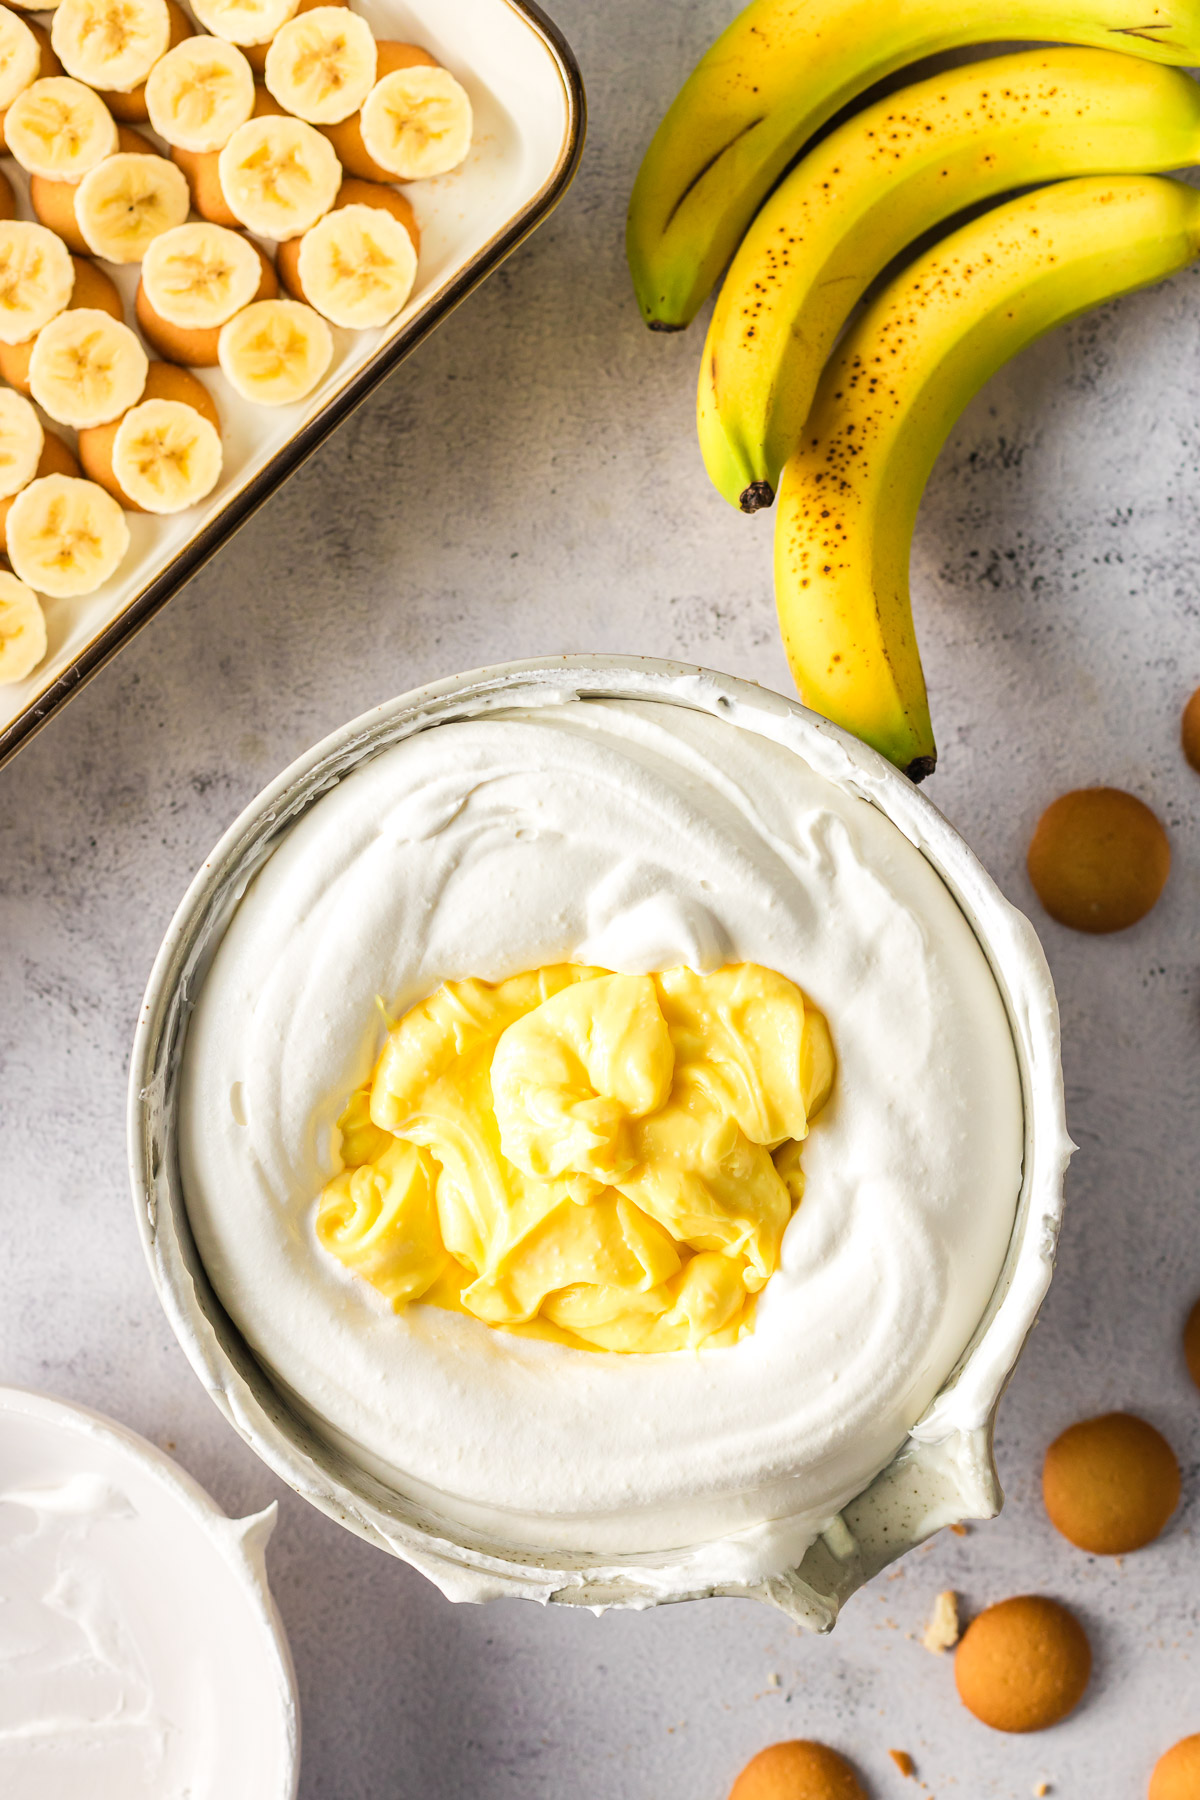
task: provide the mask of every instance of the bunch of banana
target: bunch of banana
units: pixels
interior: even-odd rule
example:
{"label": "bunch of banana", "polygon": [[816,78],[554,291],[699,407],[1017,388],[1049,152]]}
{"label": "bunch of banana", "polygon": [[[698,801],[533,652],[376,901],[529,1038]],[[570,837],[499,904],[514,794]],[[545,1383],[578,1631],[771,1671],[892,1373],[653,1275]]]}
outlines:
{"label": "bunch of banana", "polygon": [[[1127,0],[1072,0],[1044,11],[1020,0],[985,9],[975,1],[911,0],[887,11],[862,0],[753,0],[693,72],[659,129],[639,171],[629,214],[628,256],[643,314],[654,330],[686,326],[736,249],[707,333],[699,379],[697,428],[713,485],[735,506],[752,513],[781,495],[776,538],[776,598],[790,665],[804,701],[865,739],[919,781],[937,760],[909,603],[908,553],[920,495],[949,428],[975,390],[1024,344],[1073,314],[1177,271],[1197,253],[1197,197],[1153,175],[1196,161],[1200,150],[1200,86],[1173,65],[1200,61],[1200,0],[1168,0],[1135,9]],[[873,81],[922,53],[1000,37],[1066,41],[1067,47],[1024,51],[943,72],[866,107],[825,136],[766,196],[807,138]],[[840,335],[871,284],[912,244],[962,210],[1047,180],[1064,182],[965,227],[899,277],[837,348]]]}
{"label": "bunch of banana", "polygon": [[1200,0],[908,0],[881,5],[879,0],[752,0],[696,66],[662,121],[639,169],[629,209],[627,248],[634,284],[647,324],[664,331],[686,327],[712,288],[762,201],[803,146],[834,114],[882,78],[917,59],[961,46],[1010,40],[1063,43],[1131,51],[1156,62],[1186,66],[1200,63]]}
{"label": "bunch of banana", "polygon": [[1177,169],[1200,158],[1200,85],[1182,72],[1100,50],[1056,49],[1020,53],[958,68],[914,85],[854,116],[804,158],[767,201],[744,238],[719,294],[705,343],[697,397],[700,445],[712,483],[731,503],[749,513],[771,503],[782,467],[799,439],[821,371],[850,315],[870,284],[913,242],[969,205],[1053,179],[1090,174],[1147,173]]}

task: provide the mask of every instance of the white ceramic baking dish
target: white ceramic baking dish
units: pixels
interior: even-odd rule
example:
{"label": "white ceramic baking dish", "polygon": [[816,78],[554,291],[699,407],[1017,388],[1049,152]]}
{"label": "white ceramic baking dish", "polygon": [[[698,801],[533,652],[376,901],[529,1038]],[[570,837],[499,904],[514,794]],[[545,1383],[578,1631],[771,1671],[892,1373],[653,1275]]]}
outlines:
{"label": "white ceramic baking dish", "polygon": [[[407,187],[422,234],[416,285],[405,309],[387,328],[363,333],[334,329],[335,355],[327,376],[306,402],[282,408],[254,407],[238,397],[218,369],[198,371],[214,394],[223,422],[225,469],[217,488],[203,503],[171,518],[128,514],[133,544],[121,568],[98,592],[79,599],[46,600],[49,654],[27,680],[0,687],[0,764],[22,744],[156,612],[382,379],[541,222],[568,186],[582,152],[585,106],[579,69],[565,40],[531,0],[353,0],[379,37],[420,43],[461,79],[471,96],[477,128],[467,163],[451,175]],[[16,191],[20,217],[33,218],[27,179],[10,156],[2,164]],[[139,269],[103,264],[123,292],[130,326]]]}
{"label": "white ceramic baking dish", "polygon": [[[134,1044],[129,1115],[131,1174],[139,1227],[159,1296],[189,1360],[228,1419],[266,1462],[297,1491],[361,1536],[421,1569],[451,1598],[518,1596],[590,1606],[643,1606],[715,1593],[750,1595],[772,1602],[809,1629],[829,1629],[844,1598],[885,1565],[944,1525],[994,1515],[1002,1500],[991,1449],[995,1409],[1051,1278],[1070,1143],[1066,1132],[1056,1007],[1044,954],[1030,923],[1007,902],[962,839],[918,789],[874,752],[797,703],[740,680],[673,663],[600,656],[553,659],[465,674],[396,699],[352,722],[293,764],[241,814],[199,872],[176,914],[153,969]],[[244,888],[298,818],[343,777],[410,734],[494,708],[580,698],[653,699],[722,715],[798,751],[817,771],[881,809],[930,861],[962,909],[989,960],[1008,1013],[1020,1074],[1025,1115],[1023,1184],[1008,1259],[988,1307],[959,1365],[891,1463],[829,1523],[798,1566],[749,1583],[690,1574],[702,1562],[703,1547],[672,1546],[624,1559],[533,1553],[469,1537],[360,1469],[313,1432],[259,1365],[211,1290],[191,1236],[176,1158],[178,1072],[189,1016],[211,957]]]}

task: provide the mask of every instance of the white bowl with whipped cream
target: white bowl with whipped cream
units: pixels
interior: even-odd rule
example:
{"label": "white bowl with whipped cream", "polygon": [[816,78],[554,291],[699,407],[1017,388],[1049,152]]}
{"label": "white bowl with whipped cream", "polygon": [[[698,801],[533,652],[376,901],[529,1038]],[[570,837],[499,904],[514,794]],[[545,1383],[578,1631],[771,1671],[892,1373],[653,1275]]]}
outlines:
{"label": "white bowl with whipped cream", "polygon": [[[664,662],[580,657],[509,666],[444,681],[373,710],[294,763],[230,828],[190,888],[155,964],[135,1045],[131,1083],[131,1168],[143,1239],[161,1298],[193,1365],[235,1427],[282,1477],[332,1516],[421,1569],[454,1600],[513,1595],[580,1604],[637,1606],[716,1593],[756,1595],[823,1630],[854,1587],[943,1524],[994,1515],[1002,1501],[990,1449],[993,1412],[1050,1279],[1068,1154],[1053,987],[1038,940],[935,807],[879,756],[795,703],[746,682]],[[674,1165],[698,1092],[710,1101],[716,1057],[695,1021],[729,1019],[733,989],[777,1083],[758,1065],[735,1079],[721,1143],[740,1143],[745,1190],[778,1211],[769,1231],[732,1177],[721,1204]],[[438,1075],[437,1031],[469,1057],[481,1007],[499,1012],[490,1087],[520,1231],[493,1204],[500,1159]],[[605,1087],[568,1107],[543,1071],[592,1054],[600,1015],[647,1048],[620,1108]],[[576,1245],[581,1219],[605,1219],[646,1276],[614,1326],[615,1252],[584,1281]],[[815,1016],[833,1054],[807,1119],[777,1074]],[[368,1175],[392,1226],[331,1255]],[[526,1260],[501,1264],[486,1234],[503,1226]],[[742,1310],[722,1299],[734,1258]],[[747,1083],[767,1121],[756,1133]]]}
{"label": "white bowl with whipped cream", "polygon": [[291,1655],[267,1582],[265,1551],[277,1515],[275,1504],[248,1519],[232,1520],[168,1455],[115,1421],[58,1398],[0,1386],[0,1789],[7,1800],[165,1800],[165,1796],[221,1796],[221,1800],[293,1800],[299,1779],[299,1712]]}

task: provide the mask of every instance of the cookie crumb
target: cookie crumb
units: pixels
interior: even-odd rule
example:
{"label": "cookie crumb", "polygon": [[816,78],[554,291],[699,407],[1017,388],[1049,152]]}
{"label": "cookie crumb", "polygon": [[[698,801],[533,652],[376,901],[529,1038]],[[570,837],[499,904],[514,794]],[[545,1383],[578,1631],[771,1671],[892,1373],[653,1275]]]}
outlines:
{"label": "cookie crumb", "polygon": [[961,1537],[965,1537],[969,1534],[967,1524],[960,1522],[952,1523],[949,1528],[954,1535]]}
{"label": "cookie crumb", "polygon": [[902,1775],[909,1778],[915,1775],[915,1763],[909,1752],[899,1749],[890,1749],[888,1753]]}
{"label": "cookie crumb", "polygon": [[1050,1785],[1047,1781],[1041,1780],[1034,1786],[1033,1793],[1035,1800],[1044,1800],[1051,1792]]}
{"label": "cookie crumb", "polygon": [[933,1653],[940,1654],[957,1644],[959,1637],[959,1623],[957,1597],[953,1590],[946,1590],[937,1595],[931,1615],[921,1640],[924,1647]]}
{"label": "cookie crumb", "polygon": [[767,1677],[767,1684],[769,1688],[778,1689],[782,1684],[782,1676],[777,1672],[770,1672]]}

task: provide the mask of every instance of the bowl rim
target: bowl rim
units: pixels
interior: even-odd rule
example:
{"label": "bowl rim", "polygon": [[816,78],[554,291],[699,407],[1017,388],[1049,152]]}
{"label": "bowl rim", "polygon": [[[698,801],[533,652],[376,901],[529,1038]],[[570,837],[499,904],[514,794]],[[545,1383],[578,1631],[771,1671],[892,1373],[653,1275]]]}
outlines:
{"label": "bowl rim", "polygon": [[[975,1476],[958,1490],[966,1511],[937,1518],[990,1516],[1001,1504],[990,1447],[995,1410],[1049,1285],[1061,1219],[1065,1167],[1073,1148],[1066,1130],[1057,1007],[1042,945],[1028,920],[1009,903],[957,831],[907,777],[860,741],[798,703],[744,679],[664,659],[602,654],[549,657],[496,665],[432,682],[377,706],[338,728],[292,762],[238,814],[189,884],[156,956],[136,1028],[129,1083],[129,1166],[139,1233],[159,1299],[192,1366],[235,1429],[288,1485],[352,1531],[420,1568],[454,1599],[516,1594],[588,1604],[642,1605],[714,1592],[759,1592],[757,1585],[699,1579],[684,1565],[706,1546],[623,1557],[519,1550],[482,1540],[364,1475],[292,1410],[285,1389],[261,1367],[209,1285],[190,1233],[174,1152],[178,1057],[205,968],[244,889],[294,823],[347,774],[414,732],[503,707],[602,698],[667,700],[748,726],[800,753],[820,773],[882,810],[932,864],[967,918],[994,973],[1012,1030],[1024,1106],[1024,1176],[1009,1250],[988,1307],[953,1371],[896,1456],[843,1512],[847,1513],[900,1461],[958,1440],[967,1445]],[[929,1534],[914,1523],[905,1542],[891,1542],[886,1561]]]}

